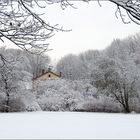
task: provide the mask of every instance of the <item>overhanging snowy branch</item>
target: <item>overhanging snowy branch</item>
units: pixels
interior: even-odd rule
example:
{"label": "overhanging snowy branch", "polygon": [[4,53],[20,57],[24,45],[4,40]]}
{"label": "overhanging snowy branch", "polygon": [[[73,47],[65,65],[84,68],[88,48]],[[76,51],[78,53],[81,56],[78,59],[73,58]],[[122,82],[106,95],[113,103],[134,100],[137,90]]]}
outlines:
{"label": "overhanging snowy branch", "polygon": [[108,0],[111,2],[115,4],[116,4],[118,9],[121,7],[121,8],[125,9],[128,15],[131,20],[132,21],[137,24],[140,25],[140,0]]}
{"label": "overhanging snowy branch", "polygon": [[50,44],[45,42],[56,33],[54,32],[57,31],[70,31],[68,30],[64,30],[63,27],[58,27],[58,24],[54,25],[50,25],[47,21],[42,19],[40,14],[38,12],[34,12],[36,7],[41,8],[45,8],[46,4],[45,4],[42,6],[41,7],[39,2],[45,2],[47,3],[51,1],[45,0],[0,0],[0,38],[3,42],[3,38],[1,37],[4,37],[11,41],[16,45],[21,48],[25,50],[30,51],[33,49],[37,49],[39,54],[45,51],[48,51],[48,45]]}

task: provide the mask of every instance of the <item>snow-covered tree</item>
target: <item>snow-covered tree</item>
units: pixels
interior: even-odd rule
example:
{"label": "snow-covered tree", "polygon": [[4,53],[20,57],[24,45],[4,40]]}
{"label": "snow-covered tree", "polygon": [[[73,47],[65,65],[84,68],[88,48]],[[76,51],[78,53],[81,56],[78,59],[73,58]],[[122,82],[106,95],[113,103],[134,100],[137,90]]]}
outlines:
{"label": "snow-covered tree", "polygon": [[57,71],[62,73],[62,78],[71,79],[69,80],[74,80],[82,78],[83,72],[84,72],[81,66],[81,62],[78,57],[78,56],[70,54],[65,56],[57,63]]}
{"label": "snow-covered tree", "polygon": [[106,94],[106,95],[114,97],[122,106],[124,108],[125,112],[130,112],[130,106],[131,98],[137,97],[138,96],[138,92],[136,86],[139,81],[139,76],[137,70],[136,70],[134,65],[131,65],[134,63],[127,62],[127,64],[126,65],[122,64],[120,64],[114,60],[113,60],[109,58],[103,58],[103,59],[99,61],[97,66],[93,72],[92,77],[92,82],[94,86],[98,89],[100,93]]}
{"label": "snow-covered tree", "polygon": [[95,64],[96,66],[96,62],[100,56],[100,52],[98,51],[93,50],[89,50],[89,51],[84,52],[78,55],[73,55],[71,54],[67,55],[60,60],[57,64],[57,71],[62,72],[62,77],[68,79],[74,80],[83,79],[89,79],[91,72],[94,67]]}
{"label": "snow-covered tree", "polygon": [[50,57],[47,55],[43,53],[39,55],[37,55],[34,53],[29,53],[25,51],[21,51],[22,59],[21,63],[23,64],[26,71],[30,72],[33,76],[34,77],[38,76],[38,75],[42,74],[42,70],[46,71],[48,69],[50,62]]}
{"label": "snow-covered tree", "polygon": [[[28,72],[24,70],[21,62],[18,56],[16,51],[12,51],[14,52],[4,49],[3,49],[1,53],[4,55],[2,56],[7,58],[7,59],[3,61],[0,61],[0,67],[1,65],[0,72],[0,93],[2,98],[0,103],[1,108],[0,110],[5,112],[18,111],[26,111],[26,109],[31,103],[31,102],[35,101],[35,97],[32,93],[32,75]],[[30,98],[31,96],[33,98]],[[29,100],[30,99],[30,102]]]}

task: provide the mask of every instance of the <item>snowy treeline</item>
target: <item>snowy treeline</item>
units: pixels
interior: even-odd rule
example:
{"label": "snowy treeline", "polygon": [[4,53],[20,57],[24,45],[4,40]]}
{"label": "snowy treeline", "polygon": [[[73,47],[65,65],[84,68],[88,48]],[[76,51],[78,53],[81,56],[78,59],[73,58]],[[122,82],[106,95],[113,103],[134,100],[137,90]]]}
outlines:
{"label": "snowy treeline", "polygon": [[37,55],[26,52],[21,50],[17,50],[1,48],[0,51],[0,108],[0,112],[25,111],[34,111],[38,110],[49,111],[80,111],[103,112],[140,112],[140,45],[140,35],[135,35],[122,40],[117,39],[112,42],[110,46],[106,49],[102,51],[89,50],[78,55],[70,54],[64,57],[58,62],[56,67],[57,71],[62,73],[62,78],[57,80],[37,81],[36,80],[32,81],[33,78],[41,74],[42,69],[47,69],[50,62],[50,58],[45,55]]}
{"label": "snowy treeline", "polygon": [[49,58],[46,56],[41,56],[33,54],[30,54],[26,52],[20,50],[12,49],[7,49],[3,47],[0,50],[0,57],[1,55],[0,64],[0,111],[3,112],[7,112],[24,111],[39,110],[40,108],[36,101],[36,98],[32,91],[32,78],[37,74],[44,68],[47,67],[47,66],[49,62]]}
{"label": "snowy treeline", "polygon": [[[97,89],[97,98],[99,98],[103,96],[110,98],[115,102],[120,104],[122,109],[126,112],[130,112],[134,110],[138,112],[140,111],[140,60],[140,37],[137,33],[137,35],[129,37],[123,40],[119,40],[119,39],[114,40],[108,48],[102,51],[98,51],[90,50],[86,52],[82,53],[78,55],[73,55],[71,54],[64,57],[58,62],[57,66],[57,70],[62,72],[63,76],[63,78],[73,80],[79,80],[88,79],[90,80],[90,84]],[[109,107],[112,108],[112,105]],[[90,107],[93,105],[89,105]]]}

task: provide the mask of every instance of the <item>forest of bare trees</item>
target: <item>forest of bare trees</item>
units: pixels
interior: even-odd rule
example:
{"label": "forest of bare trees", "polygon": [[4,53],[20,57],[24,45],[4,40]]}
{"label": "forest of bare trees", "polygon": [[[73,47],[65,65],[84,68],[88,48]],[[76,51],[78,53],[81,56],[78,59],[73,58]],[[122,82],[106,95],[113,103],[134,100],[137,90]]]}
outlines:
{"label": "forest of bare trees", "polygon": [[90,81],[89,83],[95,88],[97,89],[97,95],[95,96],[101,96],[110,97],[120,104],[126,112],[131,112],[132,110],[131,105],[137,104],[139,107],[139,98],[140,92],[139,94],[140,72],[140,58],[139,56],[140,52],[139,41],[140,37],[137,33],[137,35],[129,37],[123,40],[119,40],[119,39],[114,40],[108,48],[102,51],[90,50],[86,52],[82,53],[78,55],[71,55],[71,54],[64,57],[58,62],[57,66],[57,70],[62,72],[63,75],[62,75],[64,79],[73,80],[81,80],[86,79]]}
{"label": "forest of bare trees", "polygon": [[[42,110],[51,111],[76,111],[121,112],[126,112],[128,113],[133,111],[140,112],[140,84],[140,49],[139,44],[140,37],[138,34],[130,37],[123,40],[115,39],[109,47],[102,51],[89,50],[78,55],[69,54],[61,59],[56,66],[57,71],[62,73],[62,78],[57,81],[53,81],[39,82],[37,87],[33,88],[33,83],[32,79],[41,73],[42,69],[47,69],[50,62],[49,56],[44,54],[44,52],[49,51],[49,39],[54,36],[56,32],[68,32],[72,30],[63,29],[63,27],[57,23],[53,26],[47,19],[43,19],[42,16],[41,9],[46,8],[48,4],[58,3],[63,10],[69,6],[70,6],[74,9],[74,2],[67,0],[0,0],[0,41],[5,44],[5,40],[9,40],[12,44],[16,45],[19,49],[8,49],[2,46],[0,48],[0,112],[30,111]],[[116,5],[116,18],[121,17],[123,23],[126,24],[130,23],[131,21],[139,25],[140,23],[140,0],[108,0]],[[103,2],[101,0],[97,1],[99,5]],[[124,20],[129,16],[129,21]],[[81,2],[91,2],[82,0]],[[35,11],[36,8],[40,10]],[[125,14],[121,11],[125,11]]]}

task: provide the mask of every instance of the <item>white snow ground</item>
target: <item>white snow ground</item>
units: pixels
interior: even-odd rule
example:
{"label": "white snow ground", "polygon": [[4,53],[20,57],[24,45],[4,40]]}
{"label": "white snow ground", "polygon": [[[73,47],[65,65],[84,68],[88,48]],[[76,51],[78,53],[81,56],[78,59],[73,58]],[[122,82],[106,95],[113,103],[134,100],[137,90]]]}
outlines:
{"label": "white snow ground", "polygon": [[58,112],[34,112],[32,113],[1,113],[0,116],[0,139],[34,139],[73,139],[71,138],[77,139],[75,138],[82,139],[92,139],[96,138],[97,139],[101,138],[108,139],[120,139],[118,138],[124,139],[122,138],[129,139],[140,139],[140,115],[136,114],[118,114],[96,113],[86,113]]}

